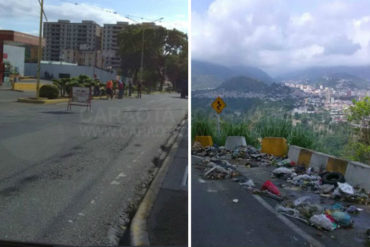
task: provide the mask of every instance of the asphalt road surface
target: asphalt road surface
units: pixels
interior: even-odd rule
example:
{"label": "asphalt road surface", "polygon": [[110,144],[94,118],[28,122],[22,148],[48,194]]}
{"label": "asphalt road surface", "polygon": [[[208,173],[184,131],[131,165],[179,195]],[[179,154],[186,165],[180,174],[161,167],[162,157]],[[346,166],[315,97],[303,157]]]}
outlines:
{"label": "asphalt road surface", "polygon": [[187,100],[181,99],[178,94],[143,95],[142,100],[134,98],[110,101],[104,100],[94,100],[92,104],[93,112],[88,112],[84,107],[72,107],[72,112],[66,112],[66,104],[50,105],[36,105],[12,102],[13,98],[22,97],[21,93],[5,91],[0,91],[0,120],[0,239],[76,245],[110,245],[111,227],[123,210],[129,207],[132,200],[153,166],[153,159],[158,153],[160,148],[170,136],[172,131],[187,113]]}
{"label": "asphalt road surface", "polygon": [[[238,183],[233,182],[230,180],[203,180],[200,176],[199,170],[192,168],[192,247],[199,247],[205,246],[212,247],[237,247],[258,246],[262,247],[277,246],[310,246],[309,243],[278,219],[275,215],[266,209],[254,198],[252,194],[241,188]],[[239,201],[234,202],[235,199]]]}

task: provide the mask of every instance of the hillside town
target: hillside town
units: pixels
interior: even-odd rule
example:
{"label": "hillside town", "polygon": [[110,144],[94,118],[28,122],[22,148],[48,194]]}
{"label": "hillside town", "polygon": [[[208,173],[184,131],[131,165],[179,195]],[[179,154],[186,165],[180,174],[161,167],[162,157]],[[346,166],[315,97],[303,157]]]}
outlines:
{"label": "hillside town", "polygon": [[308,113],[318,113],[324,111],[322,110],[328,111],[333,122],[337,123],[346,121],[346,116],[345,111],[353,104],[352,101],[353,99],[360,100],[365,97],[370,95],[370,90],[358,89],[357,88],[339,87],[333,88],[320,85],[317,87],[301,83],[297,83],[292,81],[287,81],[289,82],[284,82],[284,85],[293,89],[298,89],[305,93],[301,96],[304,98],[303,102],[300,106],[295,108],[292,112],[292,114],[299,113],[297,114]]}

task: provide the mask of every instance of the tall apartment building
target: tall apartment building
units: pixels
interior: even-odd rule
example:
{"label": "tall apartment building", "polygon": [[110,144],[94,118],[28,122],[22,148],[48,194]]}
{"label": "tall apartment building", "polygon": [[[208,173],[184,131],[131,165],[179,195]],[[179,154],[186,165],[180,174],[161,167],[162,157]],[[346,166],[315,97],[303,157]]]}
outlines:
{"label": "tall apartment building", "polygon": [[119,68],[121,64],[121,60],[117,53],[119,49],[118,39],[117,38],[120,31],[126,28],[129,24],[128,22],[118,22],[115,24],[104,24],[102,38],[102,47],[103,67],[106,69],[115,69]]}
{"label": "tall apartment building", "polygon": [[[65,57],[65,50],[72,50],[73,52],[69,52],[69,55],[74,52],[88,51],[96,51],[101,50],[101,38],[102,28],[98,24],[93,21],[89,21],[85,20],[80,23],[72,23],[68,20],[58,20],[58,22],[45,22],[43,32],[44,30],[44,37],[46,40],[46,45],[44,49],[43,56],[43,60],[55,61],[78,62],[69,60],[75,60],[75,58]],[[88,54],[90,57],[91,55],[89,52]]]}

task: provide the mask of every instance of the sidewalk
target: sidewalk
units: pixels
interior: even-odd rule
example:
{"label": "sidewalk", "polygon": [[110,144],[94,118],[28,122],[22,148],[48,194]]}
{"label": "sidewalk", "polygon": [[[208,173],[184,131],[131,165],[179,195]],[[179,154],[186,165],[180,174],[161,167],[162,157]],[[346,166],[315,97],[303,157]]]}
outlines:
{"label": "sidewalk", "polygon": [[188,234],[188,185],[187,181],[188,145],[188,128],[186,127],[182,132],[183,137],[177,150],[173,157],[169,168],[154,205],[152,209],[151,214],[148,220],[148,227],[150,243],[154,246],[159,245],[163,246],[170,245],[176,245],[187,246]]}

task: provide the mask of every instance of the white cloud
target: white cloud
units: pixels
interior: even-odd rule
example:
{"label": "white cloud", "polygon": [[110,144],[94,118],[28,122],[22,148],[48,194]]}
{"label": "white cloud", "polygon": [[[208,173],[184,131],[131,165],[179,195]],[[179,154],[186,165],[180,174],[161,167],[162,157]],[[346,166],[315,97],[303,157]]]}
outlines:
{"label": "white cloud", "polygon": [[[45,12],[49,21],[56,21],[59,19],[65,19],[70,20],[73,22],[80,22],[83,20],[92,20],[101,25],[108,23],[115,23],[119,21],[125,21],[131,23],[135,23],[135,22],[116,12],[113,9],[105,8],[95,5],[83,3],[79,4],[75,4],[70,2],[66,2],[59,4],[45,4]],[[31,1],[29,0],[24,0],[20,1],[0,1],[0,17],[17,20],[19,22],[26,21],[32,19],[36,24],[39,16],[40,7],[36,0]],[[176,28],[187,33],[187,26],[189,25],[182,14],[178,19],[164,20],[164,22],[156,24],[171,28]],[[31,34],[31,31],[27,32]]]}
{"label": "white cloud", "polygon": [[350,65],[356,65],[369,64],[368,56],[370,52],[370,18],[368,14],[370,10],[370,1],[365,0],[349,1],[342,0],[336,1],[322,1],[309,9],[289,8],[293,0],[278,0],[274,1],[266,0],[215,0],[209,7],[208,11],[204,14],[192,12],[192,57],[195,58],[227,65],[237,65],[242,64],[260,67],[273,74],[299,68],[311,66]]}

